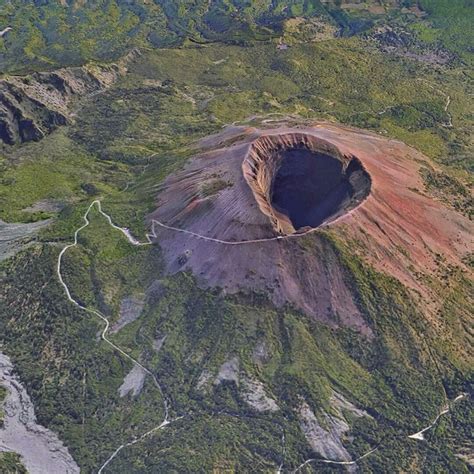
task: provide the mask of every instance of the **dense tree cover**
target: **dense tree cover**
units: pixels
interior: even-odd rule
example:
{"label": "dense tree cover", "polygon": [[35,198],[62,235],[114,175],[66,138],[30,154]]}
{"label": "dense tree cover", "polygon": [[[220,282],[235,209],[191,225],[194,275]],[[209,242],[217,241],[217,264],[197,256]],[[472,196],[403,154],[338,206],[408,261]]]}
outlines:
{"label": "dense tree cover", "polygon": [[0,471],[4,474],[27,474],[28,471],[26,469],[23,465],[20,457],[18,454],[10,452],[0,452]]}
{"label": "dense tree cover", "polygon": [[473,0],[420,0],[419,5],[429,14],[430,25],[426,28],[421,27],[421,33],[428,41],[439,42],[448,48],[458,53],[467,61],[472,61],[472,46],[474,43],[474,29],[472,28],[474,5]]}
{"label": "dense tree cover", "polygon": [[0,24],[13,28],[0,41],[0,69],[49,68],[65,64],[80,64],[89,59],[104,59],[116,56],[126,49],[136,35],[140,20],[139,16],[129,9],[121,7],[115,0],[86,3],[83,8],[78,4],[66,6],[59,2],[36,2],[12,0],[0,12]]}
{"label": "dense tree cover", "polygon": [[[376,330],[376,340],[369,344],[352,331],[330,329],[289,308],[274,309],[264,295],[240,295],[225,298],[220,292],[200,289],[189,274],[164,277],[158,248],[133,248],[97,214],[91,214],[91,224],[80,236],[80,246],[68,252],[63,272],[75,298],[89,307],[96,307],[115,321],[122,296],[142,293],[158,278],[161,291],[146,303],[143,315],[111,338],[149,367],[161,382],[173,416],[182,415],[182,419],[134,447],[126,450],[110,466],[110,472],[136,472],[212,470],[224,465],[248,472],[257,463],[261,472],[284,463],[290,469],[312,455],[301,432],[296,415],[300,397],[304,397],[317,413],[330,410],[329,397],[334,389],[370,412],[371,416],[355,422],[347,447],[355,457],[380,444],[380,449],[363,462],[367,472],[414,468],[423,458],[423,469],[443,469],[449,472],[467,472],[454,454],[464,439],[469,420],[464,418],[465,407],[430,436],[430,443],[416,443],[405,438],[418,427],[429,424],[444,402],[443,382],[465,392],[462,373],[453,369],[457,362],[439,345],[430,351],[426,343],[434,339],[430,327],[419,314],[405,288],[396,281],[376,273],[351,254],[332,234],[325,234],[329,244],[337,252],[358,297],[360,308]],[[39,422],[57,431],[85,472],[93,472],[119,444],[160,423],[162,416],[162,400],[149,379],[138,397],[119,398],[118,388],[132,365],[98,339],[99,320],[65,302],[54,272],[57,248],[42,243],[13,259],[2,289],[2,317],[0,321],[2,340],[36,404]],[[241,376],[263,380],[269,393],[277,400],[280,410],[274,413],[257,413],[243,400],[241,387],[231,382],[197,388],[197,382],[204,370],[213,375],[231,355],[238,356]],[[264,344],[268,352],[265,363],[256,362],[253,355],[257,344]],[[312,238],[300,241],[305,252],[314,251]],[[153,348],[156,338],[167,336],[160,352]]]}

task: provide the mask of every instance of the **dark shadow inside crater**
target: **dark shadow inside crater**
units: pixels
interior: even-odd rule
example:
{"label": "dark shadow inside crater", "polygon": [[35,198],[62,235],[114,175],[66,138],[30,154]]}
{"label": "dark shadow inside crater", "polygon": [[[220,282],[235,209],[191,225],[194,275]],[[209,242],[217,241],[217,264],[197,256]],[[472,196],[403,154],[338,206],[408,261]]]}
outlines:
{"label": "dark shadow inside crater", "polygon": [[273,181],[271,193],[271,203],[276,209],[289,217],[295,229],[308,226],[313,228],[336,218],[354,208],[367,197],[370,191],[370,177],[357,158],[352,158],[345,168],[340,159],[321,152],[315,152],[305,148],[296,148],[282,151],[282,158],[280,166]]}

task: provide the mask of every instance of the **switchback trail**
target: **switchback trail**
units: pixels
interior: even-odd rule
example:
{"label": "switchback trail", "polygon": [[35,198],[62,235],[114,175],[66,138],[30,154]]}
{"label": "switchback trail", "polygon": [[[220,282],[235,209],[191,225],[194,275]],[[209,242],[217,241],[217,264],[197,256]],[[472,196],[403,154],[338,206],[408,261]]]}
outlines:
{"label": "switchback trail", "polygon": [[[162,429],[174,421],[183,418],[183,416],[170,420],[169,417],[169,407],[160,384],[154,374],[148,369],[118,346],[108,339],[107,334],[110,326],[110,322],[102,313],[97,310],[89,308],[81,304],[71,296],[71,292],[64,279],[61,272],[61,268],[64,256],[68,249],[72,248],[78,245],[78,237],[80,232],[90,225],[89,216],[92,209],[96,207],[98,211],[107,221],[111,227],[121,232],[127,239],[129,243],[135,246],[146,246],[152,244],[152,237],[156,237],[153,225],[157,224],[166,228],[182,232],[201,238],[225,244],[233,244],[254,243],[259,241],[228,242],[203,236],[181,229],[177,229],[167,226],[156,220],[152,222],[152,234],[147,234],[145,242],[140,242],[132,235],[128,229],[115,225],[108,214],[103,211],[100,200],[94,200],[88,207],[82,217],[84,222],[74,233],[73,243],[65,246],[61,251],[58,256],[56,272],[59,280],[65,291],[68,300],[77,307],[84,311],[94,315],[104,322],[104,328],[101,334],[101,338],[115,350],[134,364],[150,375],[163,400],[164,408],[164,420],[157,426],[149,430],[140,436],[127,443],[121,444],[102,465],[98,470],[98,474],[102,474],[103,471],[112,460],[119,454],[121,450],[137,443],[156,432]],[[271,240],[276,240],[285,237],[280,236],[273,238],[260,240],[260,241]]]}
{"label": "switchback trail", "polygon": [[88,207],[83,216],[84,224],[75,231],[73,243],[66,246],[62,249],[58,256],[57,265],[56,269],[58,278],[65,291],[68,300],[77,307],[84,311],[94,315],[104,322],[104,328],[101,334],[101,338],[115,350],[134,364],[139,367],[151,377],[163,400],[164,412],[164,418],[161,424],[148,431],[139,437],[118,447],[99,469],[98,473],[101,474],[103,470],[118,454],[124,448],[130,446],[142,440],[146,437],[170,424],[173,420],[169,420],[169,409],[168,404],[158,380],[152,372],[110,340],[107,336],[110,324],[108,319],[101,313],[97,310],[85,307],[72,297],[70,290],[63,278],[61,271],[61,267],[64,256],[68,249],[77,246],[79,233],[90,224],[88,217],[93,207],[96,206],[100,214],[105,217],[111,226],[122,233],[132,245],[137,246],[148,245],[152,242],[148,238],[147,242],[140,242],[135,239],[126,228],[122,228],[114,224],[110,216],[102,211],[100,200],[95,200]]}

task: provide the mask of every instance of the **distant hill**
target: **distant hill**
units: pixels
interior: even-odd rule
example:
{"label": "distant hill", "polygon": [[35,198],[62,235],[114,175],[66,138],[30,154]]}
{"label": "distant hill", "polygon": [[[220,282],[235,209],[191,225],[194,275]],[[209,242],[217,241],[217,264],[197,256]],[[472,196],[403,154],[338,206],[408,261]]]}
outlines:
{"label": "distant hill", "polygon": [[[470,2],[460,1],[450,2],[435,0],[416,2],[412,0],[365,1],[327,0],[275,0],[271,2],[232,0],[199,0],[192,2],[165,0],[148,1],[140,0],[102,0],[98,1],[78,0],[37,0],[33,2],[18,0],[9,0],[0,12],[0,31],[5,33],[0,36],[0,71],[44,70],[66,65],[81,65],[90,60],[113,60],[132,46],[153,47],[166,47],[180,45],[187,39],[197,43],[218,42],[246,44],[256,41],[267,41],[280,36],[284,20],[297,17],[308,18],[315,17],[336,27],[339,35],[352,35],[364,32],[387,15],[410,14],[410,8],[416,10],[419,2],[432,15],[443,29],[453,29],[455,38],[459,37],[457,19],[452,21],[443,13],[448,3],[451,12],[463,24],[469,16],[465,14]],[[453,43],[448,37],[447,44]],[[440,32],[434,32],[436,38]]]}

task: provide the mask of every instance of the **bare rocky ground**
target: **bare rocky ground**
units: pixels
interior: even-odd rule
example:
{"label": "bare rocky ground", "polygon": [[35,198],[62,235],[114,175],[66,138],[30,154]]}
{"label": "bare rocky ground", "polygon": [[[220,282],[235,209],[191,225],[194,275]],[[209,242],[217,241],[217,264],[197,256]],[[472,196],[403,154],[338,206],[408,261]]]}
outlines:
{"label": "bare rocky ground", "polygon": [[12,256],[22,248],[22,241],[27,238],[32,236],[42,228],[48,225],[51,221],[50,219],[32,223],[7,223],[0,220],[0,261]]}
{"label": "bare rocky ground", "polygon": [[153,342],[153,349],[157,352],[159,352],[163,346],[164,343],[167,337],[167,335],[159,335]]}
{"label": "bare rocky ground", "polygon": [[147,373],[138,365],[134,365],[130,372],[126,376],[122,384],[118,390],[121,397],[123,397],[130,393],[134,397],[139,395],[143,387]]}
{"label": "bare rocky ground", "polygon": [[265,387],[263,383],[256,379],[250,379],[244,378],[242,381],[242,385],[244,390],[242,394],[244,400],[253,408],[258,411],[262,412],[267,411],[274,412],[278,410],[279,408],[276,402],[273,398],[269,397],[266,392]]}
{"label": "bare rocky ground", "polygon": [[237,357],[233,357],[227,361],[222,364],[216,377],[214,383],[217,385],[224,381],[234,382],[239,386],[239,361]]}
{"label": "bare rocky ground", "polygon": [[119,331],[128,324],[136,320],[140,315],[143,309],[145,302],[143,298],[133,297],[125,297],[121,302],[118,321],[114,323],[110,330],[111,333],[115,333]]}
{"label": "bare rocky ground", "polygon": [[270,395],[264,384],[258,379],[248,377],[240,368],[240,363],[238,358],[234,356],[223,363],[215,375],[206,369],[201,374],[197,382],[197,389],[203,391],[210,389],[211,385],[217,386],[223,382],[234,382],[238,388],[243,399],[250,407],[259,412],[274,412],[280,409],[276,402]]}
{"label": "bare rocky ground", "polygon": [[31,206],[22,210],[25,212],[60,212],[67,204],[59,200],[49,199],[44,199],[39,201],[38,201]]}
{"label": "bare rocky ground", "polygon": [[8,390],[8,394],[4,402],[3,409],[5,413],[3,429],[0,429],[0,451],[13,452],[18,453],[21,457],[24,465],[30,474],[66,474],[79,473],[80,469],[69,453],[67,448],[59,439],[56,434],[37,423],[33,405],[29,396],[13,372],[13,366],[9,358],[0,352],[0,384]]}
{"label": "bare rocky ground", "polygon": [[385,25],[377,28],[370,38],[375,41],[379,49],[385,53],[418,61],[428,64],[434,67],[448,64],[455,59],[455,55],[437,45],[433,46],[427,46],[418,40],[414,34],[407,29],[400,26],[391,26]]}
{"label": "bare rocky ground", "polygon": [[298,414],[301,428],[308,442],[314,451],[327,459],[338,461],[352,461],[351,456],[344,446],[343,442],[345,434],[350,430],[350,425],[344,413],[348,413],[355,417],[370,416],[364,411],[359,409],[348,401],[340,394],[334,393],[330,400],[334,414],[329,414],[322,411],[316,415],[306,401],[302,400]]}

